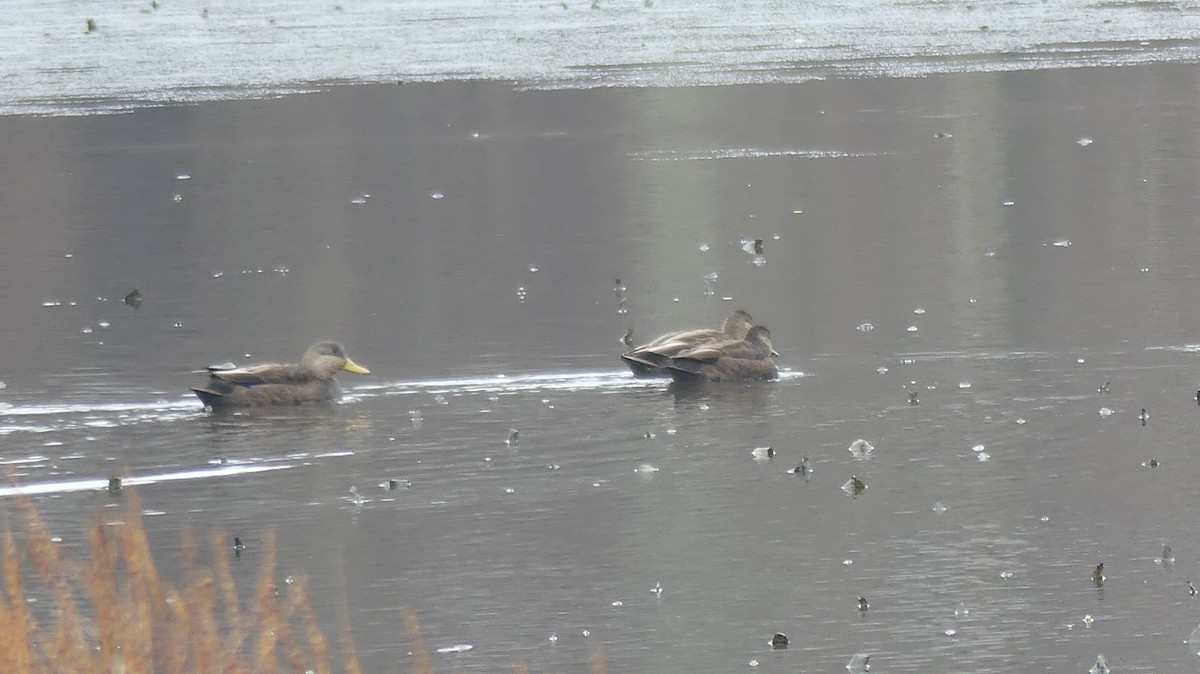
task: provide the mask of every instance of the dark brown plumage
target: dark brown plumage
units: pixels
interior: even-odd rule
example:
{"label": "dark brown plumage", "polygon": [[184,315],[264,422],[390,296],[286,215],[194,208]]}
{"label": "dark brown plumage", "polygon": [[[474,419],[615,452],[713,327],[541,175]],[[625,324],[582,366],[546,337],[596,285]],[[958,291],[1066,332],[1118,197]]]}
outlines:
{"label": "dark brown plumage", "polygon": [[670,376],[664,367],[668,360],[683,352],[710,342],[743,339],[754,323],[749,313],[738,308],[725,320],[721,329],[695,329],[669,332],[622,355],[623,359],[636,377]]}
{"label": "dark brown plumage", "polygon": [[744,381],[774,379],[778,372],[772,357],[775,353],[771,343],[769,330],[765,326],[757,325],[752,327],[743,339],[714,342],[680,353],[666,363],[664,367],[675,381],[683,383]]}
{"label": "dark brown plumage", "polygon": [[271,406],[285,406],[338,400],[341,390],[334,376],[340,370],[368,375],[369,370],[358,365],[349,358],[341,345],[333,342],[318,342],[307,349],[299,364],[267,363],[237,368],[211,367],[206,369],[211,377],[204,388],[191,388],[205,405],[215,410],[220,409]]}

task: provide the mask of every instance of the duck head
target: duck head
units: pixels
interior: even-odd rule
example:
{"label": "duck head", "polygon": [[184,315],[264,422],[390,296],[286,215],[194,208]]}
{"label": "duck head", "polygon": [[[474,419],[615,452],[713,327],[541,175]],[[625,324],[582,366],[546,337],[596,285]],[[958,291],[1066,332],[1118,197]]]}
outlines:
{"label": "duck head", "polygon": [[320,342],[309,347],[306,351],[300,364],[315,373],[319,378],[326,379],[332,378],[338,371],[342,370],[359,374],[369,374],[369,370],[357,364],[349,358],[341,344],[333,342]]}

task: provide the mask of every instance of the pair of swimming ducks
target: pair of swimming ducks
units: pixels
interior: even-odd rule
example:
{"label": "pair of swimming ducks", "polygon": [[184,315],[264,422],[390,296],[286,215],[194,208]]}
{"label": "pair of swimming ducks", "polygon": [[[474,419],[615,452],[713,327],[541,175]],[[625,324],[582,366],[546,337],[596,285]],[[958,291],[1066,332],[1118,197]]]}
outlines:
{"label": "pair of swimming ducks", "polygon": [[[621,356],[637,377],[669,376],[680,382],[772,380],[778,373],[771,356],[778,355],[772,347],[768,328],[754,324],[750,315],[739,308],[724,323],[722,329],[699,329],[670,332]],[[280,406],[333,401],[340,395],[340,388],[334,376],[341,370],[367,375],[370,371],[351,360],[341,344],[331,342],[320,342],[309,347],[298,364],[266,363],[243,367],[215,366],[207,368],[209,379],[205,386],[191,388],[205,405],[213,409]]]}

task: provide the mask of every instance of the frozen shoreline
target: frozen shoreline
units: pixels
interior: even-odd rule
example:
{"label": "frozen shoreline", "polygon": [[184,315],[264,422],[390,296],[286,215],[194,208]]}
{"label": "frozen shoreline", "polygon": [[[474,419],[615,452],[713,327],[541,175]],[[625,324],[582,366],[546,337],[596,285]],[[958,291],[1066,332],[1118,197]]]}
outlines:
{"label": "frozen shoreline", "polygon": [[1200,3],[1008,2],[962,4],[847,1],[817,7],[779,0],[750,8],[722,3],[630,0],[550,2],[459,0],[440,2],[283,2],[247,3],[219,0],[203,3],[94,1],[84,4],[17,0],[0,11],[1,115],[72,115],[120,112],[147,106],[243,98],[261,98],[322,88],[322,83],[378,83],[394,81],[508,80],[523,88],[587,88],[613,86],[692,86],[805,81],[835,77],[907,77],[941,73],[1042,69],[1200,61]]}

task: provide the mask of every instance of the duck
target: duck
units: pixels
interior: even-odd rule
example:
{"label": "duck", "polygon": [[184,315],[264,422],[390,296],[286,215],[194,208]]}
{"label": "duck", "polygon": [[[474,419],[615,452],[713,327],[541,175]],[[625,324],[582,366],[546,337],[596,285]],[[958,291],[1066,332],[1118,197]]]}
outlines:
{"label": "duck", "polygon": [[771,356],[777,355],[772,346],[769,329],[761,325],[753,325],[743,339],[712,342],[678,353],[663,366],[675,381],[681,383],[750,381],[775,379],[779,372]]}
{"label": "duck", "polygon": [[750,313],[738,308],[724,322],[721,329],[706,328],[675,331],[666,333],[646,344],[637,347],[621,356],[636,377],[664,377],[670,374],[663,368],[668,360],[681,353],[711,342],[743,339],[754,324]]}
{"label": "duck", "polygon": [[312,345],[306,350],[298,364],[286,363],[265,363],[239,367],[221,365],[204,368],[211,377],[205,386],[191,388],[205,406],[214,410],[252,407],[283,406],[336,401],[340,396],[340,388],[334,376],[339,370],[368,375],[370,371],[351,360],[342,345],[335,342],[323,341]]}

